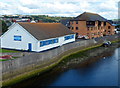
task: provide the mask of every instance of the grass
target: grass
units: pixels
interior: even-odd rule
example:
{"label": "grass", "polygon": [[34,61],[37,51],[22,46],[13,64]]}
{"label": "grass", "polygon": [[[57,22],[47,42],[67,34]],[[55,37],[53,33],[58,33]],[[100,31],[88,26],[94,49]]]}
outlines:
{"label": "grass", "polygon": [[4,49],[0,49],[0,53],[14,53],[19,52],[21,51],[10,50]]}
{"label": "grass", "polygon": [[112,43],[115,43],[120,42],[120,40],[116,40],[118,41],[112,41]]}
{"label": "grass", "polygon": [[0,61],[7,61],[9,59],[0,59]]}

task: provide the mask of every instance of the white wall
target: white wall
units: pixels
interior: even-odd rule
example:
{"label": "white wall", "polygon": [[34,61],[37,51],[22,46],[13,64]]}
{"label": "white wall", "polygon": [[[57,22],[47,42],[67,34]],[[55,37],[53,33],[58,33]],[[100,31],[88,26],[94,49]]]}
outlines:
{"label": "white wall", "polygon": [[[38,50],[37,50],[39,52],[39,51],[44,51],[44,50],[51,49],[51,48],[58,47],[58,46],[61,46],[68,43],[73,42],[75,41],[75,34],[74,34],[74,38],[73,39],[69,39],[69,40],[64,40],[64,38],[66,36],[58,37],[58,43],[50,44],[50,45],[47,45],[40,47],[40,41],[38,41]],[[50,40],[50,39],[46,39],[46,40]],[[73,34],[72,34],[73,35]],[[51,39],[52,39],[52,38]],[[54,38],[53,38],[54,39]]]}
{"label": "white wall", "polygon": [[[37,52],[45,50],[56,47],[61,46],[64,44],[68,44],[67,43],[75,41],[75,35],[74,33],[74,37],[73,39],[65,40],[64,39],[65,36],[59,37],[58,38],[58,43],[56,43],[40,47],[40,41],[39,41],[36,39],[29,33],[23,28],[18,24],[14,24],[16,25],[10,27],[10,28],[1,38],[1,47],[3,48],[16,49],[23,50],[21,49],[26,50],[28,50],[28,43],[32,43],[32,51],[37,51]],[[14,35],[17,35],[22,36],[22,41],[14,41]],[[47,40],[49,40],[48,38]]]}
{"label": "white wall", "polygon": [[[20,26],[18,25],[20,24],[16,24],[13,26],[11,26],[9,30],[2,36],[1,37],[1,46],[2,48],[17,49],[22,50],[20,49],[27,50],[28,50],[28,43],[32,43],[32,50],[35,51],[37,50],[37,40],[32,37],[29,33]],[[14,35],[18,35],[22,36],[22,40],[20,41],[14,41]]]}
{"label": "white wall", "polygon": [[[75,41],[75,34],[70,34],[73,35],[74,35],[74,38],[73,39],[65,40],[64,42],[64,36],[61,42],[63,43],[61,44],[66,44],[72,42],[74,42]],[[68,36],[67,34],[66,36]]]}

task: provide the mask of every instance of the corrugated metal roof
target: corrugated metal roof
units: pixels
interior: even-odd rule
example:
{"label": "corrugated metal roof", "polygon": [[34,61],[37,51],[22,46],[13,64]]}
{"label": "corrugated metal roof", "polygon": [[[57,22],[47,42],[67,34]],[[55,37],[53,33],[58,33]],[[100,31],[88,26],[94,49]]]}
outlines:
{"label": "corrugated metal roof", "polygon": [[89,21],[98,21],[96,20],[101,21],[106,21],[108,20],[104,18],[98,14],[94,13],[85,12],[83,13],[72,20],[76,20]]}
{"label": "corrugated metal roof", "polygon": [[25,29],[36,38],[36,39],[41,40],[52,38],[54,38],[67,35],[72,34],[74,34],[74,32],[73,32],[62,24],[60,23],[21,23],[23,22],[17,24],[21,25],[24,29]]}

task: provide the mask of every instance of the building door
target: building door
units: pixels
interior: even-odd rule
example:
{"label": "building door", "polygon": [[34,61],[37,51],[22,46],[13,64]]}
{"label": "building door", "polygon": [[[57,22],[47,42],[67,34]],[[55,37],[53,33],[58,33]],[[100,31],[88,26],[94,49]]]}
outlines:
{"label": "building door", "polygon": [[28,43],[28,50],[31,51],[32,51],[32,44],[30,43]]}

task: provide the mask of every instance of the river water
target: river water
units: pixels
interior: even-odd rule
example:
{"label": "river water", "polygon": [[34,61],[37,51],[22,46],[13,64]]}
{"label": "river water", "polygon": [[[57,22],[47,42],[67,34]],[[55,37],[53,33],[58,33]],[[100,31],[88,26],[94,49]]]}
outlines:
{"label": "river water", "polygon": [[120,51],[120,48],[116,49],[113,55],[111,56],[102,58],[98,61],[94,63],[93,63],[80,67],[79,66],[74,68],[75,69],[71,69],[59,75],[59,76],[54,82],[49,85],[54,86],[117,86],[118,84],[118,51],[119,49]]}
{"label": "river water", "polygon": [[31,79],[25,81],[21,83],[15,85],[11,88],[39,88],[41,86],[118,86],[118,64],[120,61],[120,48],[115,48],[109,56],[100,58],[99,59],[87,64],[80,65],[78,64],[74,66],[71,68],[67,69],[63,71],[57,72],[54,71],[49,73],[49,72],[45,74],[41,77],[42,76],[35,77]]}

